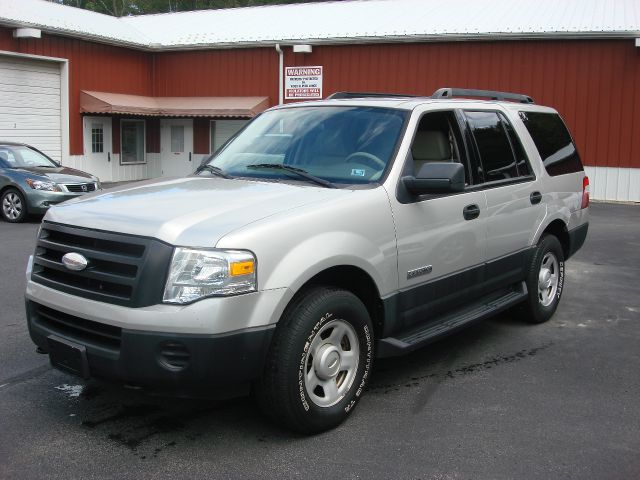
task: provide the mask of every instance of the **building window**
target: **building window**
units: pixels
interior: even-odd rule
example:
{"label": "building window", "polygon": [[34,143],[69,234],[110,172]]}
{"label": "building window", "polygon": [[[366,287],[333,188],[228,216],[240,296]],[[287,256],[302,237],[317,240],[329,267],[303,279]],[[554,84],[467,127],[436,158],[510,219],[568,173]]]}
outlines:
{"label": "building window", "polygon": [[121,164],[128,164],[145,163],[144,137],[144,120],[121,120]]}
{"label": "building window", "polygon": [[184,152],[184,125],[173,125],[170,127],[171,143],[171,153],[180,153]]}
{"label": "building window", "polygon": [[103,125],[100,123],[93,123],[91,131],[91,143],[92,153],[104,153],[104,134]]}

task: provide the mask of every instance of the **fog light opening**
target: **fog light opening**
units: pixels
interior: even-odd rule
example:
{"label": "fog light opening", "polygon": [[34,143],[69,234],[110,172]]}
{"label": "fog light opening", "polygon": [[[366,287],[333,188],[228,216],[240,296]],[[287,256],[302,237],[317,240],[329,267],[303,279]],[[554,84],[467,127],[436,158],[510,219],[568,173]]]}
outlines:
{"label": "fog light opening", "polygon": [[190,365],[191,355],[186,346],[180,342],[170,341],[161,343],[158,358],[158,360],[161,366],[170,370],[175,371],[184,370]]}

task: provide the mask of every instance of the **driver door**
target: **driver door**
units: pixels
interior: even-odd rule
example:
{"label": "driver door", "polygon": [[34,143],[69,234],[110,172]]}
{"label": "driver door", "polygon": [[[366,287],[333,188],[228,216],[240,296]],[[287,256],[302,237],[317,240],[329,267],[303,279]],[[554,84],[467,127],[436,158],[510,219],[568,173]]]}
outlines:
{"label": "driver door", "polygon": [[[398,330],[432,322],[438,315],[464,305],[480,295],[484,277],[484,267],[486,244],[486,228],[485,219],[487,203],[484,191],[475,191],[414,197],[403,194],[401,185],[397,195],[390,194],[397,234],[399,283]],[[453,110],[425,113],[422,117],[415,132],[411,151],[406,161],[405,172],[412,173],[428,162],[460,162],[465,164],[466,183],[471,184],[465,145]]]}

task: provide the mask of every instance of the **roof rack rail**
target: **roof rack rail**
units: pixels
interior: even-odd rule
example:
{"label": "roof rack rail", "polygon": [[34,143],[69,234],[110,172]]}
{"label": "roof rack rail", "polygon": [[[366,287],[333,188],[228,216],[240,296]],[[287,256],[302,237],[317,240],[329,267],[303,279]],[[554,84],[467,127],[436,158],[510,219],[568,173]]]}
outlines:
{"label": "roof rack rail", "polygon": [[532,97],[522,94],[486,90],[451,88],[440,88],[434,92],[431,98],[438,99],[457,97],[481,97],[499,101],[510,100],[522,103],[532,104],[535,103]]}
{"label": "roof rack rail", "polygon": [[416,95],[402,94],[387,93],[369,92],[335,92],[327,97],[327,99],[343,99],[366,98],[411,98],[416,97]]}

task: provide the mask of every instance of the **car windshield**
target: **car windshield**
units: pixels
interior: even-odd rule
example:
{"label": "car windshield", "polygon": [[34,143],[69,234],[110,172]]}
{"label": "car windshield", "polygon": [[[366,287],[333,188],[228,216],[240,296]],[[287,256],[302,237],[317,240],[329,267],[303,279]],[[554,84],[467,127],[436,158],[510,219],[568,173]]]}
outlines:
{"label": "car windshield", "polygon": [[54,162],[44,155],[32,149],[25,146],[12,146],[0,145],[0,165],[11,168],[38,167],[47,167],[54,168],[59,167]]}
{"label": "car windshield", "polygon": [[381,179],[399,140],[407,112],[392,109],[365,107],[295,107],[266,112],[254,120],[208,162],[209,167],[201,166],[201,175],[226,175],[246,177],[300,180],[328,186],[339,184],[359,184],[375,182]]}

